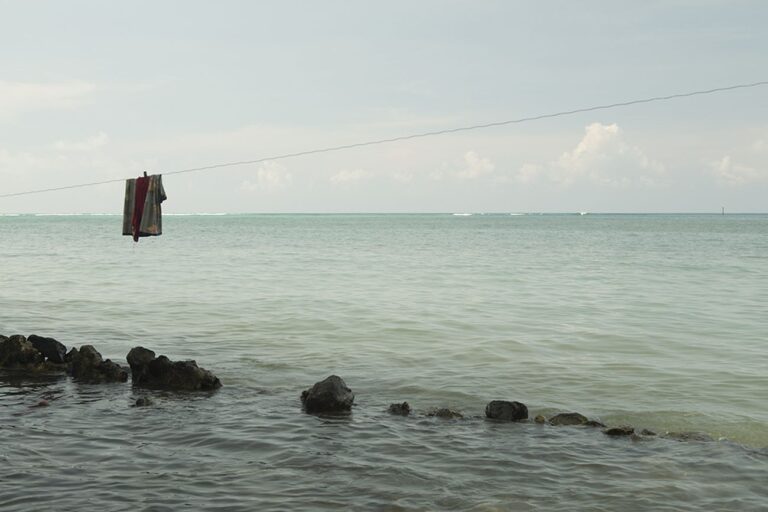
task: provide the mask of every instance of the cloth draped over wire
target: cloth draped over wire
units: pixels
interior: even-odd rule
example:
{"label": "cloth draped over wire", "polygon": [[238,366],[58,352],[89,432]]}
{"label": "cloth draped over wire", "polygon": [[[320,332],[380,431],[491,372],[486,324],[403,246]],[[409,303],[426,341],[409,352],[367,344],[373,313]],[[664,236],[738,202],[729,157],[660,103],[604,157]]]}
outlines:
{"label": "cloth draped over wire", "polygon": [[162,175],[156,175],[146,176],[146,172],[144,177],[126,180],[123,222],[123,235],[132,236],[134,241],[138,242],[139,237],[158,236],[162,234],[161,203],[167,199],[162,183]]}

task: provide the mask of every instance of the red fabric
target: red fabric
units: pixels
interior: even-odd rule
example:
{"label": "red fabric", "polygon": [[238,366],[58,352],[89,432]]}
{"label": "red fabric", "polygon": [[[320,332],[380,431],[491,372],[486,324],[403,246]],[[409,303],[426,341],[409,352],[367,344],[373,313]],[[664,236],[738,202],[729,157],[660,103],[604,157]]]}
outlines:
{"label": "red fabric", "polygon": [[140,229],[149,182],[149,177],[139,177],[136,182],[134,211],[132,221],[133,240],[138,243]]}

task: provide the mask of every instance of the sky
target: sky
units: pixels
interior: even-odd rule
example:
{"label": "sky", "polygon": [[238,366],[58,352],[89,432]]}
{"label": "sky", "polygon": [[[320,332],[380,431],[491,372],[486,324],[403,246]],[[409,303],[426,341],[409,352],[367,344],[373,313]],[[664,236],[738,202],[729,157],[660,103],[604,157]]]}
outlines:
{"label": "sky", "polygon": [[[0,0],[0,194],[127,178],[245,160],[269,159],[260,163],[164,176],[166,213],[263,212],[715,212],[768,212],[768,86],[579,114],[505,126],[284,159],[270,159],[288,153],[519,118],[631,100],[768,80],[768,2],[731,0],[603,1],[556,1],[522,2],[485,0],[291,1],[18,1]],[[116,183],[0,199],[0,213],[122,213],[124,184]]]}

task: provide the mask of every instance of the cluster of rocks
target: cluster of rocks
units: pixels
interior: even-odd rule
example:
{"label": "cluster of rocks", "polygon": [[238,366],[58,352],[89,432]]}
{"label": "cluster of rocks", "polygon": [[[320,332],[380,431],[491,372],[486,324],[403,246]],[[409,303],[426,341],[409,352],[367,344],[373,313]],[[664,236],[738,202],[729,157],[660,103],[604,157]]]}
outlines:
{"label": "cluster of rocks", "polygon": [[[91,383],[127,382],[129,373],[128,369],[102,356],[91,344],[67,350],[66,346],[54,339],[35,335],[15,335],[8,337],[0,335],[0,368],[33,373],[50,372],[65,372],[80,381]],[[152,389],[186,391],[203,391],[219,389],[222,382],[209,371],[199,367],[194,360],[175,361],[142,347],[135,347],[128,352],[127,359],[133,386]],[[304,411],[313,414],[349,414],[354,403],[355,395],[340,376],[332,375],[302,392],[300,397]],[[604,434],[611,437],[630,436],[634,438],[658,435],[648,430],[635,431],[633,427],[624,425],[608,427],[600,422],[575,412],[557,413],[549,418],[539,414],[532,419],[535,423],[556,426],[577,426],[601,428]],[[485,406],[485,417],[491,420],[511,422],[522,422],[530,420],[527,405],[517,401],[493,400]],[[425,416],[446,419],[461,419],[465,415],[451,408],[435,408],[427,411]],[[665,433],[666,438],[678,440],[711,441],[710,437],[697,432]],[[390,414],[404,416],[412,415],[412,409],[408,402],[390,404],[388,410]],[[133,406],[142,407],[153,404],[149,397],[139,397]],[[45,399],[37,405],[49,405]]]}
{"label": "cluster of rocks", "polygon": [[[301,393],[301,400],[305,412],[316,414],[344,414],[350,412],[354,402],[355,395],[342,378],[332,375]],[[554,426],[576,426],[600,428],[604,434],[611,437],[630,436],[635,439],[642,437],[656,436],[656,433],[646,429],[636,432],[634,427],[624,425],[609,427],[599,421],[587,417],[577,412],[566,412],[556,414],[548,418],[538,414],[533,421],[538,424],[546,424]],[[524,422],[529,418],[527,405],[517,401],[493,400],[485,407],[485,417],[492,420],[514,422]],[[434,408],[426,411],[426,416],[447,419],[460,419],[465,416],[460,412],[449,408]],[[712,439],[704,434],[691,432],[667,433],[662,436],[670,439],[681,440],[712,441]],[[410,416],[413,410],[408,402],[390,404],[387,410],[391,415]]]}
{"label": "cluster of rocks", "polygon": [[[31,373],[56,372],[65,372],[80,381],[90,383],[124,382],[128,381],[129,369],[109,359],[105,359],[92,345],[85,345],[67,351],[67,347],[55,339],[34,335],[29,336],[15,335],[8,337],[0,335],[0,368]],[[146,388],[185,391],[215,390],[222,385],[219,379],[209,371],[197,366],[196,362],[192,360],[174,362],[162,355],[157,358],[153,351],[140,347],[134,347],[127,356],[133,386]]]}

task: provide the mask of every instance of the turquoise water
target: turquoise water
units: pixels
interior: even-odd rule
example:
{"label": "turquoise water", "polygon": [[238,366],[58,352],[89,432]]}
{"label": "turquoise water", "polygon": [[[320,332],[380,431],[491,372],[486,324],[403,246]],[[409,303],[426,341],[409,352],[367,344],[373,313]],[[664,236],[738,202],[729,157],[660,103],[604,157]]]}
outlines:
{"label": "turquoise water", "polygon": [[[10,511],[42,509],[176,510],[183,508],[213,510],[355,509],[378,510],[761,510],[768,508],[768,215],[429,215],[272,215],[166,216],[163,236],[134,243],[121,235],[120,216],[0,216],[0,333],[54,336],[68,346],[92,343],[107,357],[123,361],[130,347],[142,345],[177,360],[191,358],[220,377],[225,387],[211,396],[159,394],[154,408],[129,408],[139,394],[126,385],[93,386],[60,379],[30,381],[6,375],[0,378],[0,501]],[[481,418],[491,398],[526,402],[532,415],[575,410],[610,425],[626,423],[658,431],[698,431],[715,438],[714,443],[611,439],[594,429],[492,423]],[[298,397],[302,389],[332,373],[342,376],[358,397],[351,416],[325,419],[302,414]],[[384,411],[389,403],[406,400],[417,410],[414,418],[389,417]],[[424,410],[445,405],[464,412],[464,420],[426,418]],[[29,408],[42,397],[53,397],[50,408]]]}

